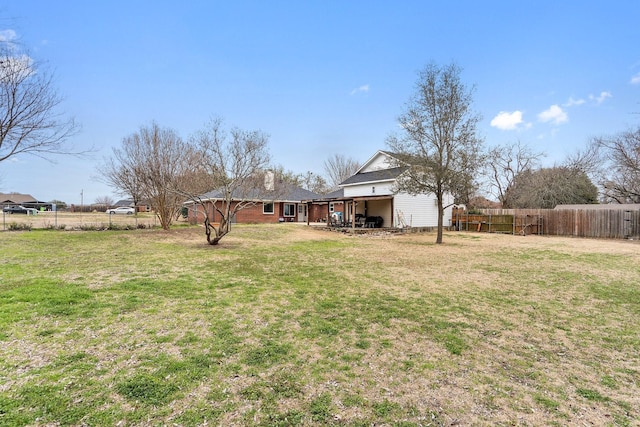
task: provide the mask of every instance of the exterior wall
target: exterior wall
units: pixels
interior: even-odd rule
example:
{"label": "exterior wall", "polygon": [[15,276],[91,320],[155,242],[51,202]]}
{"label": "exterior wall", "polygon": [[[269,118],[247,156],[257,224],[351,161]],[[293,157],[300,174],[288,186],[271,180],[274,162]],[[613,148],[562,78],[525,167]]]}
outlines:
{"label": "exterior wall", "polygon": [[[263,203],[258,201],[255,205],[242,209],[237,213],[235,219],[231,222],[240,223],[276,223],[280,222],[280,218],[284,218],[286,222],[298,221],[298,203],[274,202],[274,213],[263,213]],[[203,206],[197,205],[195,211],[193,206],[189,206],[189,220],[198,223],[204,222]],[[207,203],[207,209],[209,213],[209,217],[212,218],[212,222],[218,222],[220,219],[219,213],[215,212],[211,203]],[[289,216],[284,216],[284,207],[285,203],[294,205],[293,210],[293,215]],[[237,202],[232,202],[232,210],[235,206]]]}
{"label": "exterior wall", "polygon": [[271,214],[267,214],[263,213],[263,202],[258,202],[257,204],[240,210],[237,214],[234,222],[239,223],[278,223],[282,210],[282,206],[279,202],[274,204],[274,212]]}
{"label": "exterior wall", "polygon": [[385,195],[393,195],[393,190],[392,192],[393,184],[392,180],[387,182],[380,182],[367,184],[363,184],[344,187],[344,196],[347,197],[376,196]]}
{"label": "exterior wall", "polygon": [[[435,195],[431,194],[414,196],[404,193],[400,193],[395,196],[394,211],[395,209],[394,222],[394,226],[400,226],[399,217],[398,213],[403,214],[406,225],[414,227],[435,227],[438,223],[438,213]],[[453,207],[449,206],[445,211],[442,225],[447,226],[451,225],[452,211]],[[452,203],[454,198],[447,196],[445,202],[445,206]]]}
{"label": "exterior wall", "polygon": [[328,213],[328,203],[322,204],[310,204],[308,213],[310,222],[322,222],[326,221]]}
{"label": "exterior wall", "polygon": [[382,153],[380,153],[372,159],[370,161],[360,172],[370,172],[379,170],[383,169],[387,169],[392,167],[389,161],[389,157]]}
{"label": "exterior wall", "polygon": [[[327,218],[331,213],[335,212],[342,212],[344,216],[345,208],[345,203],[341,201],[339,202],[330,202],[314,203],[309,206],[309,222],[326,222]],[[331,212],[329,210],[329,203],[333,203],[333,211]]]}

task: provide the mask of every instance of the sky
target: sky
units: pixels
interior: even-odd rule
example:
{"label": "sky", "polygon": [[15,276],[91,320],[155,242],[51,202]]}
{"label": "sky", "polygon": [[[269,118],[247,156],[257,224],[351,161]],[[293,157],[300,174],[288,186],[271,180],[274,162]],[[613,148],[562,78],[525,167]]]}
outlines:
{"label": "sky", "polygon": [[261,130],[269,135],[269,150],[275,164],[294,172],[324,174],[323,162],[336,153],[364,162],[385,146],[388,136],[399,130],[397,120],[414,91],[419,71],[432,62],[443,66],[455,63],[462,69],[461,80],[473,93],[472,109],[482,117],[477,130],[487,147],[519,142],[545,154],[544,166],[553,166],[597,136],[611,136],[640,124],[640,4],[637,0],[564,2],[560,1],[345,1],[262,1],[22,0],[0,1],[0,40],[19,42],[40,65],[54,76],[56,90],[63,99],[60,112],[82,126],[66,143],[77,151],[93,148],[91,155],[41,158],[22,154],[0,163],[0,193],[27,193],[42,201],[61,200],[69,204],[90,204],[100,197],[122,198],[117,191],[100,181],[98,168],[127,137],[153,122],[174,130],[185,140],[204,127],[213,116],[223,119],[227,129]]}

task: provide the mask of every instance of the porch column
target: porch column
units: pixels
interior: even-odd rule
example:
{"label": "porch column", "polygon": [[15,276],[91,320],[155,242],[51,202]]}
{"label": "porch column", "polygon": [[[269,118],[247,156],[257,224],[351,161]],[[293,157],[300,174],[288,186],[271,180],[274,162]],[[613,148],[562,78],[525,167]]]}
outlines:
{"label": "porch column", "polygon": [[394,228],[395,228],[394,221],[394,199],[392,196],[391,200],[391,204],[390,202],[391,208],[391,227]]}
{"label": "porch column", "polygon": [[326,223],[328,227],[330,224],[330,202],[328,202],[327,205],[327,216]]}
{"label": "porch column", "polygon": [[351,205],[352,203],[351,210],[351,222],[352,228],[355,228],[355,218],[356,210],[355,212],[356,207],[356,203],[355,200],[352,200]]}

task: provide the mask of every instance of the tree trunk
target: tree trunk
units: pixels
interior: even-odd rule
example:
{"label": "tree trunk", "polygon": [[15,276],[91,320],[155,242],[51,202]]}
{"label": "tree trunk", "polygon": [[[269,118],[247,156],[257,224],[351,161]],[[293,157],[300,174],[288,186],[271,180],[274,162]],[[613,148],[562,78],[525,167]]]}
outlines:
{"label": "tree trunk", "polygon": [[230,231],[230,224],[223,216],[220,220],[220,223],[217,228],[210,223],[208,216],[205,216],[205,232],[207,237],[207,241],[209,245],[218,245],[219,241]]}
{"label": "tree trunk", "polygon": [[443,195],[440,191],[436,196],[437,199],[438,217],[437,233],[436,244],[443,244],[443,219],[444,215],[443,202]]}

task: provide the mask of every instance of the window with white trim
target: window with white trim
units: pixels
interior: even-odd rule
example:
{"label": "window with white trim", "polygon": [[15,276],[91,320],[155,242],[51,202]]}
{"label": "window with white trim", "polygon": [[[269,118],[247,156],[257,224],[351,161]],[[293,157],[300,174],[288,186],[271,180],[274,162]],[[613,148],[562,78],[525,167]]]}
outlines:
{"label": "window with white trim", "polygon": [[274,203],[272,202],[264,202],[263,205],[263,214],[273,214],[274,212]]}
{"label": "window with white trim", "polygon": [[290,217],[295,216],[295,204],[284,203],[284,216],[286,217]]}

